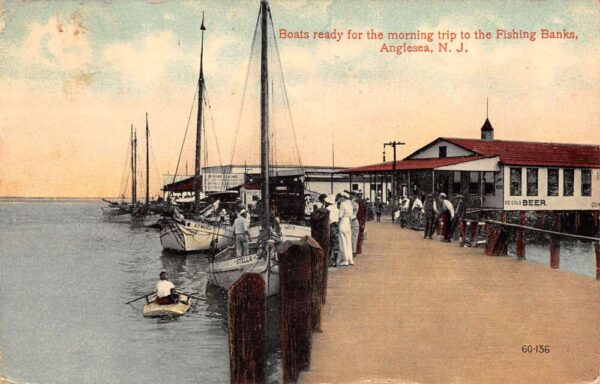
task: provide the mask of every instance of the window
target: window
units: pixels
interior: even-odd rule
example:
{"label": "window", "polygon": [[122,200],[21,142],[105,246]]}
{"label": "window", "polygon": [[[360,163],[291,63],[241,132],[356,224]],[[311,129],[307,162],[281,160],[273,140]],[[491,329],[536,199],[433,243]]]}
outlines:
{"label": "window", "polygon": [[480,192],[480,184],[479,186],[480,180],[480,173],[478,172],[469,172],[469,194],[472,195],[478,195]]}
{"label": "window", "polygon": [[461,172],[459,171],[455,171],[453,172],[453,176],[452,193],[455,194],[460,194],[461,192]]}
{"label": "window", "polygon": [[591,172],[591,170],[582,170],[581,173],[581,195],[584,196],[591,196],[592,194]]}
{"label": "window", "polygon": [[527,196],[537,196],[538,194],[538,169],[536,168],[527,168]]}
{"label": "window", "polygon": [[439,158],[446,158],[447,156],[447,146],[440,146],[439,149]]}
{"label": "window", "polygon": [[563,174],[563,195],[566,196],[573,196],[574,190],[574,170],[572,169],[564,169]]}
{"label": "window", "polygon": [[510,168],[510,195],[513,196],[520,196],[522,195],[521,188],[521,168]]}
{"label": "window", "polygon": [[558,196],[559,194],[559,169],[548,169],[548,184],[547,186],[548,196]]}
{"label": "window", "polygon": [[359,188],[359,184],[357,184],[353,183],[352,185],[352,189],[353,191],[357,191]]}
{"label": "window", "polygon": [[483,181],[484,185],[484,194],[487,195],[494,195],[495,193],[495,177],[494,172],[484,172],[484,177]]}

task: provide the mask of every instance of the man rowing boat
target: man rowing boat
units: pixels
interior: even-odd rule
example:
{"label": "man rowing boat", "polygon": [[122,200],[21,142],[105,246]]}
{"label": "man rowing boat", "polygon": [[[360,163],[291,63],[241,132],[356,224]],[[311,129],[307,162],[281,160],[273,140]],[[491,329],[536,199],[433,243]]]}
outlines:
{"label": "man rowing boat", "polygon": [[176,291],[175,287],[173,283],[167,280],[167,275],[164,271],[159,274],[160,279],[156,286],[156,291],[157,296],[155,300],[155,304],[164,305],[175,304],[179,302],[179,295]]}

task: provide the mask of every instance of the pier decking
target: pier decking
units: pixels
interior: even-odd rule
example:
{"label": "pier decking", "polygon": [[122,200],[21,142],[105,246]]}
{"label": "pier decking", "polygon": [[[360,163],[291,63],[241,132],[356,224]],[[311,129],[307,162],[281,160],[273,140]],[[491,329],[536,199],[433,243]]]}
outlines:
{"label": "pier decking", "polygon": [[[355,266],[330,271],[327,302],[322,311],[322,333],[314,334],[310,370],[302,373],[299,382],[304,384],[313,383],[571,383],[591,382],[600,375],[600,282],[591,278],[508,257],[484,256],[482,249],[461,248],[456,245],[422,239],[422,232],[400,229],[396,224],[368,222],[368,237],[363,246],[363,254],[355,258]],[[548,346],[550,352],[534,351],[537,345]],[[523,352],[522,347],[533,346],[533,352]]]}

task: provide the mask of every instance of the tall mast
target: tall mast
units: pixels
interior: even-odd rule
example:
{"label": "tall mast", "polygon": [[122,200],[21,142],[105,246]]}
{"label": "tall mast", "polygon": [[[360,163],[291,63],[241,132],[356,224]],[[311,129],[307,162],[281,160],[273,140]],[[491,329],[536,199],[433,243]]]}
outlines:
{"label": "tall mast", "polygon": [[335,145],[334,147],[335,141],[334,134],[332,134],[332,161],[331,180],[331,186],[330,190],[332,195],[334,191],[334,179],[335,159]]}
{"label": "tall mast", "polygon": [[148,118],[148,114],[146,111],[146,192],[145,201],[147,207],[149,204],[149,135]]}
{"label": "tall mast", "polygon": [[261,24],[261,110],[260,114],[261,118],[261,164],[262,186],[261,190],[263,207],[263,216],[261,220],[262,229],[270,237],[271,233],[270,218],[269,173],[269,153],[270,149],[269,142],[269,127],[268,104],[269,97],[268,92],[268,54],[267,56],[268,44],[267,22],[269,8],[267,0],[261,0],[261,6],[260,10]]}
{"label": "tall mast", "polygon": [[137,134],[132,124],[133,135],[132,152],[132,169],[133,167],[132,176],[132,199],[134,207],[137,202]]}
{"label": "tall mast", "polygon": [[135,206],[135,164],[134,155],[135,157],[134,148],[134,141],[133,124],[131,124],[130,142],[131,148],[131,171],[132,183],[131,198],[132,206]]}
{"label": "tall mast", "polygon": [[200,64],[198,88],[199,88],[198,107],[196,139],[195,163],[194,186],[194,193],[195,197],[194,204],[194,210],[197,214],[200,210],[200,193],[201,171],[201,165],[200,161],[201,157],[201,143],[202,123],[203,101],[204,82],[203,73],[203,48],[204,32],[206,29],[204,25],[204,12],[203,14],[201,28],[201,47]]}

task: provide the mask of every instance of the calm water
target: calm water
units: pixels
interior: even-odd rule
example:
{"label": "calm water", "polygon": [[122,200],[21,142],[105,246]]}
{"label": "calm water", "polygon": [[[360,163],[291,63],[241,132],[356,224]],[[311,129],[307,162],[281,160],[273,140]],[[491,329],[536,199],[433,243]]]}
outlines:
{"label": "calm water", "polygon": [[[560,269],[595,278],[596,276],[596,266],[595,251],[593,243],[588,241],[569,240],[561,239],[560,258]],[[540,236],[530,236],[526,238],[526,252],[525,256],[528,261],[541,264],[548,266],[550,265],[550,249],[547,240]],[[508,250],[509,255],[516,257],[516,246],[514,241],[509,243]]]}
{"label": "calm water", "polygon": [[[165,270],[177,287],[187,291],[205,293],[207,263],[206,256],[200,254],[184,256],[163,253],[156,230],[102,221],[100,204],[94,203],[0,203],[0,374],[18,383],[182,383],[228,383],[229,375],[225,296],[217,293],[210,294],[207,302],[197,302],[186,316],[170,321],[142,318],[143,299],[129,306],[123,303],[153,290],[160,271]],[[269,334],[267,348],[270,352],[268,370],[272,381],[277,381],[278,358],[274,336]]]}
{"label": "calm water", "polygon": [[[205,293],[207,261],[206,256],[200,254],[184,256],[163,253],[156,230],[103,221],[98,203],[37,202],[33,203],[0,203],[0,374],[18,383],[196,383],[229,383],[226,314],[226,302],[223,294],[211,293],[206,302],[198,302],[187,315],[175,320],[164,321],[142,318],[142,301],[125,306],[126,301],[152,291],[161,270],[168,271],[171,281],[184,290]],[[561,269],[594,277],[595,261],[592,245],[582,242],[562,242]],[[275,303],[270,303],[269,319],[266,348],[268,352],[267,373],[271,382],[278,382],[280,377]],[[548,265],[549,256],[547,244],[527,242],[527,260]]]}

